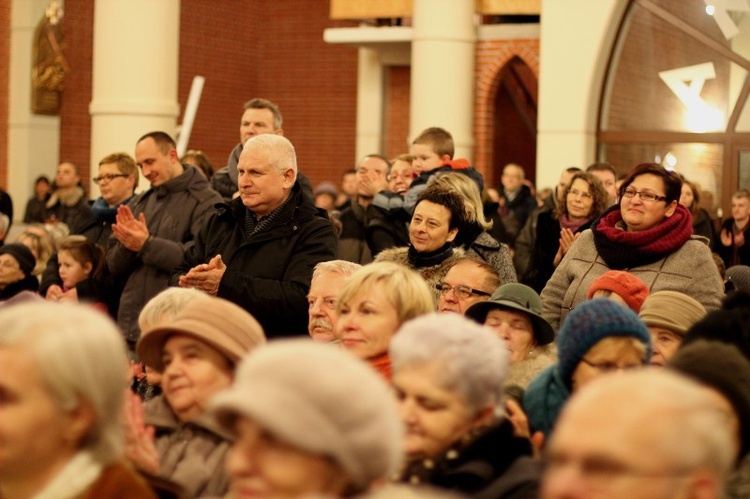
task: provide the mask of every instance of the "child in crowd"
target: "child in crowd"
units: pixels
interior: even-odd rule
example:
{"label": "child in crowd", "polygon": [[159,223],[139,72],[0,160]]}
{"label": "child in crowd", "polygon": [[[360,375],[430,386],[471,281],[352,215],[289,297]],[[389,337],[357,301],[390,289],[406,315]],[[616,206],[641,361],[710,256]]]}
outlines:
{"label": "child in crowd", "polygon": [[90,292],[85,293],[95,307],[107,313],[108,308],[104,299],[101,287],[101,283],[97,282],[104,264],[104,250],[98,245],[82,236],[71,236],[62,241],[58,254],[59,275],[62,282],[62,289],[65,294],[74,288],[87,288]]}
{"label": "child in crowd", "polygon": [[649,295],[649,290],[645,283],[638,278],[628,272],[616,270],[609,270],[593,281],[587,292],[587,299],[600,298],[607,298],[634,311],[638,314],[643,303]]}

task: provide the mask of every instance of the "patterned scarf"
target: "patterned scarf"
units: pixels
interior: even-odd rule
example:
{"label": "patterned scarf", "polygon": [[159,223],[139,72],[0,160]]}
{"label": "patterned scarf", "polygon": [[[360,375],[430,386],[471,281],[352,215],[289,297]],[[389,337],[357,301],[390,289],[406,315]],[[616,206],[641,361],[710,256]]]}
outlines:
{"label": "patterned scarf", "polygon": [[592,230],[597,251],[611,269],[622,270],[649,264],[658,261],[681,247],[689,240],[693,232],[692,223],[692,217],[687,209],[679,203],[672,216],[663,220],[660,224],[647,230],[636,232],[628,232],[617,225],[622,219],[620,208],[617,204],[604,212],[592,225]]}

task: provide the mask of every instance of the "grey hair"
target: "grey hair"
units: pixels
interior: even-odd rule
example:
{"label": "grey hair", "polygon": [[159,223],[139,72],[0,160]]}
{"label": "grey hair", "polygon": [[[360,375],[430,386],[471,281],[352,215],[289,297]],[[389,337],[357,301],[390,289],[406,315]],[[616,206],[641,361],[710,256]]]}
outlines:
{"label": "grey hair", "polygon": [[658,428],[660,437],[649,442],[649,451],[659,453],[665,459],[682,469],[692,470],[703,468],[711,469],[722,480],[730,473],[735,461],[736,448],[733,421],[735,416],[719,405],[712,390],[685,376],[663,369],[629,371],[615,375],[608,375],[585,387],[567,405],[580,404],[579,400],[596,405],[602,395],[620,394],[616,402],[608,397],[607,402],[626,406],[644,412],[650,408],[663,410],[664,417],[657,418],[655,424],[664,423]]}
{"label": "grey hair", "polygon": [[106,316],[85,305],[41,301],[16,305],[0,310],[0,347],[17,347],[26,350],[32,357],[43,381],[56,404],[64,411],[72,411],[85,402],[90,404],[95,415],[91,426],[80,444],[83,450],[88,450],[97,461],[105,465],[121,458],[124,451],[124,440],[122,419],[125,390],[127,386],[127,362],[124,341],[115,324]]}
{"label": "grey hair", "polygon": [[510,356],[504,341],[489,329],[457,314],[442,314],[433,313],[416,318],[404,324],[391,340],[389,352],[392,363],[394,375],[405,366],[425,364],[436,364],[440,366],[440,383],[444,388],[454,390],[460,396],[474,413],[478,413],[491,406],[497,414],[502,412],[503,386],[508,370]]}
{"label": "grey hair", "polygon": [[344,277],[348,277],[355,273],[358,270],[362,268],[362,265],[344,260],[333,260],[329,261],[320,262],[315,266],[311,281],[313,281],[321,275],[321,274],[329,272],[339,274]]}
{"label": "grey hair", "polygon": [[141,331],[154,328],[163,325],[167,325],[175,319],[179,312],[183,310],[187,304],[196,299],[207,298],[206,294],[196,289],[190,288],[171,287],[161,292],[146,303],[138,317],[138,326]]}
{"label": "grey hair", "polygon": [[267,154],[267,158],[274,164],[278,172],[282,173],[290,168],[294,171],[296,181],[298,169],[295,149],[291,142],[282,135],[270,134],[262,134],[251,137],[245,144],[243,150],[243,154],[252,147],[260,148]]}

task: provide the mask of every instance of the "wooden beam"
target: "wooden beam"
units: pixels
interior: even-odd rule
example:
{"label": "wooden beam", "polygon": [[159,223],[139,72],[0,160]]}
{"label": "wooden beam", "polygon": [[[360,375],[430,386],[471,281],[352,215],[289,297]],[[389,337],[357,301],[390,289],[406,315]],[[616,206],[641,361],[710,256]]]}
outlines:
{"label": "wooden beam", "polygon": [[331,19],[360,19],[412,17],[413,7],[413,0],[331,0],[330,5],[330,15]]}
{"label": "wooden beam", "polygon": [[476,0],[476,11],[483,15],[540,15],[541,11],[541,0]]}

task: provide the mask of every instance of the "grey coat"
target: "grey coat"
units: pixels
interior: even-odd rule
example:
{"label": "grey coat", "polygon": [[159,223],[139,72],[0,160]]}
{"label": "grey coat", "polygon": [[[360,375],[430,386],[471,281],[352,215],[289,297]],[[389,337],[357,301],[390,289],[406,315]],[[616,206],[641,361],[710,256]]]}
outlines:
{"label": "grey coat", "polygon": [[185,172],[165,183],[136,196],[128,205],[136,218],[143,212],[150,234],[149,238],[139,253],[126,249],[113,235],[110,239],[106,260],[109,269],[116,278],[126,280],[118,313],[118,324],[129,342],[136,342],[140,333],[137,320],[141,310],[147,301],[166,288],[172,271],[181,263],[185,250],[190,246],[212,212],[215,204],[221,202],[223,198],[210,188],[207,181],[198,170],[187,166]]}
{"label": "grey coat", "polygon": [[[662,290],[673,290],[689,295],[698,301],[709,311],[719,308],[723,294],[723,284],[704,237],[692,236],[682,247],[654,263],[630,268],[625,270],[642,280],[648,287],[651,293]],[[586,299],[588,289],[594,280],[610,269],[599,254],[595,246],[593,233],[590,229],[583,232],[567,253],[542,292],[543,315],[557,331],[571,309]]]}

